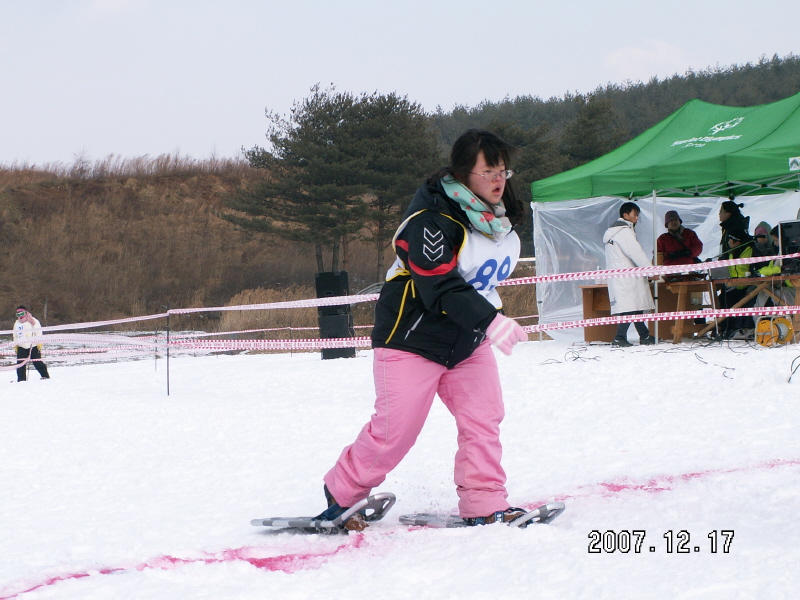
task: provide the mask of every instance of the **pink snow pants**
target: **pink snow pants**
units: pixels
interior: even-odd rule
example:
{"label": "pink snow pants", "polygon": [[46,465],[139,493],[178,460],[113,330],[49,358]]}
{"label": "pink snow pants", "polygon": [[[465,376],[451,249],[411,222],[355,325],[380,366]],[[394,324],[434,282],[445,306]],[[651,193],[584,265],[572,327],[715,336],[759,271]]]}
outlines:
{"label": "pink snow pants", "polygon": [[454,480],[459,498],[459,514],[464,518],[486,516],[509,507],[505,485],[506,477],[500,463],[502,451],[499,435],[499,426],[505,414],[496,360],[488,342],[483,342],[471,356],[451,370],[415,354],[392,349],[375,348],[373,369],[376,392],[375,412],[359,434],[354,443],[344,449],[335,465],[323,478],[328,489],[341,506],[350,506],[367,497],[372,489],[382,483],[388,473],[397,466],[414,444],[424,424],[436,393],[456,419],[458,449],[455,456]]}

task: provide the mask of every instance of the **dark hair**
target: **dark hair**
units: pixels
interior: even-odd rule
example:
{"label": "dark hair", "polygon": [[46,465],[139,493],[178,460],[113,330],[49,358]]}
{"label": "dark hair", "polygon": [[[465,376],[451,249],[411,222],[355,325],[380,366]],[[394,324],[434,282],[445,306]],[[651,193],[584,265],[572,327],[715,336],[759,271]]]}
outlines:
{"label": "dark hair", "polygon": [[[487,164],[493,167],[502,163],[507,170],[510,166],[511,159],[516,152],[516,148],[489,131],[472,128],[465,131],[453,144],[450,156],[450,165],[436,173],[428,181],[433,182],[449,174],[462,183],[466,182],[477,161],[479,152],[483,152]],[[514,227],[518,227],[525,222],[525,212],[521,201],[517,198],[509,179],[505,186],[502,201],[506,211],[506,216]]]}
{"label": "dark hair", "polygon": [[772,236],[780,237],[779,232],[779,226],[775,225],[777,226],[773,227],[769,234]]}
{"label": "dark hair", "polygon": [[505,142],[493,133],[484,130],[474,129],[469,129],[458,138],[453,145],[450,156],[450,166],[453,176],[461,182],[465,182],[477,162],[478,154],[482,151],[488,166],[496,166],[502,163],[508,168],[512,157],[516,150],[513,146]]}
{"label": "dark hair", "polygon": [[738,204],[731,200],[727,200],[722,203],[721,208],[727,212],[733,214],[741,214],[740,208],[744,207],[743,203]]}
{"label": "dark hair", "polygon": [[23,305],[19,305],[15,310],[16,311],[22,309],[20,310],[25,310],[27,313],[27,307]]}
{"label": "dark hair", "polygon": [[619,210],[619,214],[620,218],[634,210],[638,213],[641,212],[639,207],[636,203],[632,202],[625,202],[620,206]]}

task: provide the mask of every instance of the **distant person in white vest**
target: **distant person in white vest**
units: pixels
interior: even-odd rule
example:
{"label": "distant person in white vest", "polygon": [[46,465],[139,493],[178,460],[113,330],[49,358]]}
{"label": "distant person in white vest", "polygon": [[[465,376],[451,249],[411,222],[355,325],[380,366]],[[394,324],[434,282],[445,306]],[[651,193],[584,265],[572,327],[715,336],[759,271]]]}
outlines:
{"label": "distant person in white vest", "polygon": [[[640,210],[637,204],[625,201],[620,207],[619,212],[620,218],[604,233],[603,240],[605,248],[606,266],[607,270],[652,266],[651,260],[647,257],[638,241],[634,228],[639,218]],[[653,310],[654,306],[647,277],[626,277],[624,278],[609,278],[608,283],[608,291],[612,315],[631,315]],[[626,339],[630,323],[620,323],[611,345],[617,347],[628,347],[633,345]],[[644,322],[633,322],[638,333],[641,345],[651,345],[656,342]]]}
{"label": "distant person in white vest", "polygon": [[23,363],[17,369],[17,382],[27,381],[27,363],[29,358],[42,379],[50,379],[47,367],[41,359],[41,343],[36,344],[36,338],[41,338],[42,334],[40,322],[32,316],[25,306],[21,305],[16,308],[16,321],[13,327],[13,339],[16,345],[17,364]]}

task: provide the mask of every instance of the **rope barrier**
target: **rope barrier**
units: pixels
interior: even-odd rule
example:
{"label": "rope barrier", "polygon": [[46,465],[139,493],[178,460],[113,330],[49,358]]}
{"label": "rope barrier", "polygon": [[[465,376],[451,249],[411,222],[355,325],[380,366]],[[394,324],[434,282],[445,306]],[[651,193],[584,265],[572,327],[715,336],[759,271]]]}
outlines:
{"label": "rope barrier", "polygon": [[[800,253],[766,257],[754,257],[722,260],[688,265],[655,266],[556,274],[510,279],[500,282],[497,286],[522,285],[548,282],[585,280],[653,276],[706,271],[714,268],[763,262],[765,258],[772,260],[800,258]],[[293,308],[308,308],[363,303],[378,300],[379,294],[361,294],[363,295],[344,296],[233,306],[171,309],[164,313],[120,319],[43,327],[41,331],[59,331],[91,328],[160,319],[172,315],[181,315],[211,312],[282,309]],[[13,333],[12,329],[0,331],[0,335]]]}
{"label": "rope barrier", "polygon": [[523,326],[523,330],[530,333],[543,332],[550,330],[554,330],[605,325],[613,325],[621,323],[678,320],[684,320],[700,318],[734,317],[738,316],[755,315],[763,316],[795,314],[800,313],[800,306],[781,306],[777,307],[764,307],[725,309],[705,309],[697,311],[679,311],[675,312],[628,315],[623,315],[543,324],[537,325]]}
{"label": "rope barrier", "polygon": [[371,337],[355,337],[353,338],[337,338],[294,340],[233,340],[205,341],[189,345],[178,343],[174,347],[183,348],[195,348],[211,350],[311,350],[337,348],[371,347]]}
{"label": "rope barrier", "polygon": [[[55,334],[50,332],[85,329],[165,318],[171,315],[184,315],[209,312],[304,308],[362,303],[378,300],[379,294],[363,294],[351,296],[344,296],[222,307],[171,309],[164,313],[120,319],[42,327],[44,334],[36,339],[36,343],[73,345],[86,344],[97,346],[109,344],[114,346],[94,350],[66,348],[48,350],[49,360],[76,360],[114,355],[141,356],[147,353],[160,353],[168,348],[181,351],[312,350],[355,347],[371,347],[370,337],[275,340],[199,340],[199,338],[273,331],[318,331],[318,327],[290,327],[251,329],[214,333],[198,332],[174,333],[169,343],[151,334],[144,336],[130,336],[115,334]],[[715,268],[774,260],[800,258],[800,253],[767,257],[754,257],[722,260],[686,265],[654,266],[554,274],[511,279],[500,282],[499,286],[522,285],[550,282],[574,281],[634,277],[649,277],[705,271]],[[724,309],[629,315],[624,315],[524,326],[525,332],[536,333],[553,330],[616,324],[638,321],[656,321],[753,315],[783,315],[800,313],[800,306]],[[27,360],[0,370],[16,369],[31,361]],[[0,349],[15,346],[11,343],[0,343]],[[360,329],[371,328],[372,324],[354,327]],[[529,315],[518,319],[534,318],[539,315]],[[14,330],[5,330],[1,334],[11,334]]]}
{"label": "rope barrier", "polygon": [[800,257],[800,253],[789,254],[766,257],[752,257],[721,260],[710,262],[679,265],[649,266],[597,271],[590,271],[556,274],[509,279],[502,282],[497,286],[514,285],[520,285],[547,282],[604,279],[631,277],[638,276],[645,277],[675,274],[681,274],[706,271],[716,268],[745,264],[761,263],[765,262],[765,258],[769,260],[790,259]]}
{"label": "rope barrier", "polygon": [[[152,353],[153,349],[163,353],[167,348],[178,350],[199,350],[216,351],[247,350],[311,350],[354,347],[359,348],[367,348],[371,346],[371,339],[367,336],[350,338],[304,339],[288,340],[171,340],[168,345],[165,341],[151,342],[127,338],[123,338],[127,346],[104,349],[108,351],[129,349],[138,346],[144,349],[138,354]],[[703,318],[709,319],[718,317],[787,315],[800,313],[800,306],[780,306],[772,307],[723,309],[705,309],[697,311],[679,311],[673,312],[615,316],[524,326],[523,330],[529,333],[544,332],[554,330],[603,325],[614,325],[627,322],[642,321],[646,322]],[[52,342],[77,341],[97,342],[91,335],[43,335],[42,343]],[[62,353],[78,353],[86,350],[61,350]],[[53,350],[49,355],[58,354]]]}

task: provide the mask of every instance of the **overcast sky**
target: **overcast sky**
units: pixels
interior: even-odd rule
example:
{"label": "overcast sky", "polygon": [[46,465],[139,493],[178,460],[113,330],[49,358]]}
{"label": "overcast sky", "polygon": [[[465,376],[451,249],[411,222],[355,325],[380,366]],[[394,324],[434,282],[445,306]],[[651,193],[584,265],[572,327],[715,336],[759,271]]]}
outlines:
{"label": "overcast sky", "polygon": [[587,92],[607,83],[665,77],[692,69],[756,62],[762,56],[800,54],[800,3],[795,0],[670,0],[664,3],[644,0],[546,0],[408,0],[391,2],[367,0],[0,0],[0,164],[72,162],[78,154],[95,161],[111,154],[126,157],[178,152],[198,159],[238,155],[243,146],[265,145],[265,107],[283,114],[317,82],[351,92],[397,92],[431,110],[525,95],[547,98],[569,92]]}

